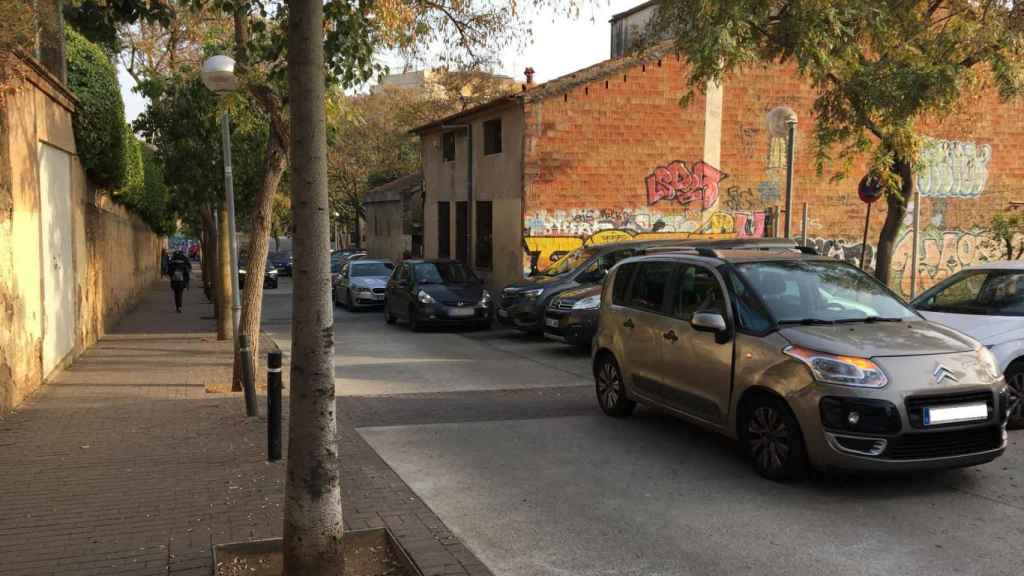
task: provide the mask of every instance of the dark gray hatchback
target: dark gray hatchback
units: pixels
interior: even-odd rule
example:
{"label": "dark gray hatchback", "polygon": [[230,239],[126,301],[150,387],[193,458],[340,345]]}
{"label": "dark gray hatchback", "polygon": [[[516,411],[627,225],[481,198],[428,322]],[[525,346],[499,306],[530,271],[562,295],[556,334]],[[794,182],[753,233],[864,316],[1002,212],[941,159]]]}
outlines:
{"label": "dark gray hatchback", "polygon": [[506,286],[503,290],[496,308],[496,316],[501,323],[514,325],[517,329],[538,335],[545,332],[545,310],[549,308],[555,297],[569,290],[600,285],[609,270],[617,263],[626,258],[645,255],[652,251],[675,247],[758,250],[767,250],[798,247],[793,240],[744,238],[716,240],[692,240],[680,239],[633,241],[585,246],[567,255],[546,270],[523,281]]}

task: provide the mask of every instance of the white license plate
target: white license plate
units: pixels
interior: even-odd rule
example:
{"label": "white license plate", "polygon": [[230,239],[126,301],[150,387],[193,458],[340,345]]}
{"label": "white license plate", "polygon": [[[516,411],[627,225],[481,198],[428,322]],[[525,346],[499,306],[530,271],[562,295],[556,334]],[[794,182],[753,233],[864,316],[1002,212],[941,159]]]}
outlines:
{"label": "white license plate", "polygon": [[450,308],[448,314],[452,317],[470,317],[474,315],[475,311],[471,308]]}
{"label": "white license plate", "polygon": [[505,318],[509,316],[508,310],[500,309],[500,307],[497,311],[497,316]]}
{"label": "white license plate", "polygon": [[560,324],[559,325],[559,320],[556,318],[546,318],[545,321],[546,326],[553,328],[559,328]]}
{"label": "white license plate", "polygon": [[372,298],[375,300],[382,300],[384,299],[384,295],[382,294],[372,294]]}
{"label": "white license plate", "polygon": [[923,416],[925,426],[981,420],[986,420],[989,416],[987,403],[977,403],[975,404],[966,404],[949,406],[933,407],[925,407]]}

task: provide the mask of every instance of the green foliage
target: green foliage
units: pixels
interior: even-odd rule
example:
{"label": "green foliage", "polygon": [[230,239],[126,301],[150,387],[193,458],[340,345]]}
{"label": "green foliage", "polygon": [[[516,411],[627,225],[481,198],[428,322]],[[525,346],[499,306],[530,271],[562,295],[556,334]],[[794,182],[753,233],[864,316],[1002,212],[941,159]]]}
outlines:
{"label": "green foliage", "polygon": [[[162,162],[169,194],[169,210],[187,223],[198,229],[198,212],[204,205],[219,206],[223,200],[224,184],[218,97],[203,86],[195,70],[183,69],[181,73],[163,78],[147,80],[140,87],[150,101],[149,107],[136,119],[134,127],[156,150],[155,156]],[[264,144],[266,139],[266,121],[245,95],[235,95],[228,104],[231,114],[234,181],[239,224],[247,222],[246,214],[252,209],[253,199],[261,181]]]}
{"label": "green foliage", "polygon": [[[914,124],[921,118],[943,116],[954,111],[963,94],[992,83],[1005,99],[1021,92],[1024,75],[1024,9],[1020,2],[978,2],[974,0],[909,0],[891,3],[868,0],[663,0],[653,33],[669,35],[676,50],[690,62],[690,92],[745,66],[765,62],[793,63],[819,93],[814,103],[816,156],[820,171],[835,158],[846,162],[839,172],[844,172],[852,158],[872,151],[875,170],[881,173],[893,171],[893,159],[913,165],[921,148]],[[898,180],[884,179],[895,189]]]}
{"label": "green foliage", "polygon": [[94,184],[102,188],[117,189],[124,185],[126,177],[126,139],[124,109],[115,67],[100,48],[70,28],[66,28],[66,48],[68,76],[68,85],[79,101],[73,122],[77,150],[85,171]]}
{"label": "green foliage", "polygon": [[1006,214],[1000,213],[993,216],[989,224],[990,233],[994,240],[999,243],[1006,253],[1006,259],[1020,259],[1024,252],[1024,213],[1018,212],[1012,212]]}
{"label": "green foliage", "polygon": [[140,21],[168,23],[173,15],[173,0],[66,0],[63,9],[65,21],[79,31],[83,36],[112,54],[119,51],[118,26],[134,24]]}

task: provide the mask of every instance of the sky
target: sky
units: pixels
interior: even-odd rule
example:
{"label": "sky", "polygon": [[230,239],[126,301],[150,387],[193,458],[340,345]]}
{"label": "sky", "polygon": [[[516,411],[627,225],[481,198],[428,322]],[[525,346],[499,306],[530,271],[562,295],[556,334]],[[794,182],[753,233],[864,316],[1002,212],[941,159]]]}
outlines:
{"label": "sky", "polygon": [[[537,15],[533,20],[533,42],[524,49],[513,47],[506,50],[500,55],[500,66],[494,71],[522,81],[524,69],[529,66],[535,68],[535,82],[543,82],[591,65],[608,58],[610,54],[610,30],[608,21],[613,15],[640,4],[645,0],[591,0],[581,10],[579,16],[573,19],[563,16],[556,17],[552,11],[548,10]],[[123,68],[119,66],[119,77],[127,119],[131,121],[146,108],[146,100],[133,92],[134,82]]]}

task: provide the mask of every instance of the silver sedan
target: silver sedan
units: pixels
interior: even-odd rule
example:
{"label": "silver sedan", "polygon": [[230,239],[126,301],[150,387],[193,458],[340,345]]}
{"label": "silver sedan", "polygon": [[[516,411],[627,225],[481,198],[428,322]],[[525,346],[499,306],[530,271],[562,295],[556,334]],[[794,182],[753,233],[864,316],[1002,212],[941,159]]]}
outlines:
{"label": "silver sedan", "polygon": [[361,259],[350,261],[344,264],[336,278],[333,288],[333,298],[335,303],[343,306],[350,310],[368,307],[378,307],[384,305],[385,291],[386,285],[394,266],[390,261],[382,260]]}

